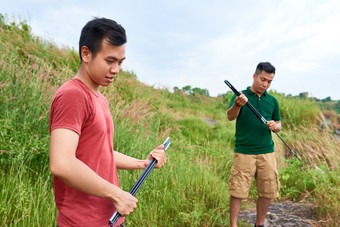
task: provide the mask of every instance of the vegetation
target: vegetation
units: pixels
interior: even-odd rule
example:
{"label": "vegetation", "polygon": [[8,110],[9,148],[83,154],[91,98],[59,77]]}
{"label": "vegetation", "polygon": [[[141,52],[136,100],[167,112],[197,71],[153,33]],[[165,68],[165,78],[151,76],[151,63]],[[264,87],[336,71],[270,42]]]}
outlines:
{"label": "vegetation", "polygon": [[332,100],[330,96],[327,97],[323,99],[318,99],[313,97],[309,97],[309,96],[308,92],[301,92],[298,97],[301,99],[310,99],[315,101],[319,105],[321,109],[326,110],[330,110],[336,112],[339,116],[340,114],[340,100]]}
{"label": "vegetation", "polygon": [[209,97],[210,95],[209,96],[209,91],[206,89],[202,89],[197,87],[193,88],[189,85],[182,87],[182,89],[177,88],[179,87],[175,87],[174,86],[173,91],[178,93],[179,92],[184,92],[189,95],[193,96],[202,95],[200,96],[205,96]]}
{"label": "vegetation", "polygon": [[[155,89],[138,81],[133,73],[121,71],[112,86],[100,90],[109,101],[115,125],[114,145],[116,150],[132,156],[144,159],[152,148],[164,141],[168,135],[172,138],[172,143],[167,151],[168,161],[164,168],[153,171],[138,193],[138,209],[126,219],[127,225],[138,226],[147,224],[151,226],[227,226],[229,222],[229,196],[227,192],[227,181],[232,163],[235,123],[226,120],[226,106],[231,97],[230,92],[223,97],[212,98],[207,95],[189,95],[184,92],[176,92],[172,93],[167,90]],[[18,23],[8,23],[5,17],[0,14],[0,87],[1,91],[0,102],[0,226],[55,226],[56,209],[54,204],[53,183],[49,168],[48,152],[49,146],[49,107],[54,92],[63,82],[73,77],[79,65],[77,53],[69,48],[60,49],[50,43],[33,36],[29,26],[25,21]],[[313,101],[290,98],[278,93],[272,93],[279,99],[284,129],[279,133],[287,142],[303,159],[303,163],[298,163],[274,135],[281,182],[281,199],[290,199],[296,201],[307,201],[316,205],[321,219],[329,226],[339,224],[339,162],[340,144],[327,129],[320,132],[318,119],[320,114],[320,108]],[[122,188],[128,191],[132,187],[142,170],[134,171],[118,171]],[[256,196],[253,188],[249,201],[255,200]],[[217,124],[210,125],[211,120],[216,120]]]}

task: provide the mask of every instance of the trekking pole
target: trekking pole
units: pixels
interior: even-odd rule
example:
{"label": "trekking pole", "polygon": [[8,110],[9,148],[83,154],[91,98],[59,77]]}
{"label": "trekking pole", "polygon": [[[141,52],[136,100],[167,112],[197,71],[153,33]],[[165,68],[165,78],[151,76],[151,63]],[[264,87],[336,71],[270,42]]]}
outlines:
{"label": "trekking pole", "polygon": [[[260,120],[265,124],[267,123],[267,121],[252,105],[249,101],[246,104],[251,110],[258,118]],[[297,155],[288,145],[279,135],[276,131],[271,131],[274,132],[279,138],[286,146],[294,155],[299,161],[301,161],[299,157]],[[225,82],[230,89],[234,92],[236,96],[239,96],[240,94],[232,85],[228,80],[223,81]]]}
{"label": "trekking pole", "polygon": [[[138,191],[148,176],[156,165],[157,163],[157,161],[154,157],[151,162],[148,165],[135,183],[133,187],[131,189],[129,193],[134,196],[135,196]],[[112,227],[114,226],[120,217],[121,215],[120,213],[116,211],[109,220],[109,226]],[[163,150],[166,151],[170,144],[170,137],[169,137],[165,140]]]}

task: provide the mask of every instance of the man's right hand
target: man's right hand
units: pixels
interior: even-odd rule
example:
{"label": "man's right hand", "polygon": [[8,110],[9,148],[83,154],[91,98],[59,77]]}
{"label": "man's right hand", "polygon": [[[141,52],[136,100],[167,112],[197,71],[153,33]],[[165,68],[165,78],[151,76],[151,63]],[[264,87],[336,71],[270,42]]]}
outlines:
{"label": "man's right hand", "polygon": [[232,121],[232,120],[236,119],[240,112],[242,106],[243,106],[248,102],[248,98],[241,92],[240,91],[240,95],[235,98],[234,103],[228,110],[227,112],[227,116],[228,120]]}
{"label": "man's right hand", "polygon": [[240,91],[240,95],[235,98],[234,103],[237,107],[241,107],[245,105],[248,101],[248,98],[241,92]]}
{"label": "man's right hand", "polygon": [[138,200],[132,195],[128,192],[124,191],[117,187],[116,189],[114,201],[114,204],[116,208],[117,212],[118,212],[122,215],[120,216],[126,216],[133,212],[134,209],[138,207],[137,206]]}

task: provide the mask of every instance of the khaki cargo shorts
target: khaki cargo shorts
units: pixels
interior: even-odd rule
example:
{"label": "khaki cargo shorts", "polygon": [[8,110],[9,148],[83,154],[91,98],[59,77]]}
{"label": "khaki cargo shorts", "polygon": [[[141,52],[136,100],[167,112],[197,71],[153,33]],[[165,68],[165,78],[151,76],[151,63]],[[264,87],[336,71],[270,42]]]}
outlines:
{"label": "khaki cargo shorts", "polygon": [[239,153],[234,153],[234,164],[231,170],[231,174],[228,182],[229,190],[229,194],[234,197],[239,198],[248,198],[250,189],[254,176],[255,177],[258,194],[259,197],[267,198],[271,198],[273,199],[279,197],[279,190],[280,186],[276,164],[275,152],[263,154],[255,155],[247,155]]}

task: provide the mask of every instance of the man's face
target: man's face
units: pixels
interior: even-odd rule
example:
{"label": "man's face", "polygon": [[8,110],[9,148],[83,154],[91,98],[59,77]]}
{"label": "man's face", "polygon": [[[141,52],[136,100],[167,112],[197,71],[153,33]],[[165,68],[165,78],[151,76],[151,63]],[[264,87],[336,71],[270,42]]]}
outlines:
{"label": "man's face", "polygon": [[262,73],[258,75],[254,74],[253,77],[254,80],[252,86],[251,85],[251,90],[255,93],[260,96],[269,88],[274,77],[274,73],[268,73],[264,71],[262,71]]}
{"label": "man's face", "polygon": [[90,56],[87,58],[86,71],[89,81],[91,84],[90,86],[95,90],[97,90],[99,86],[106,86],[110,85],[113,81],[115,77],[119,72],[121,68],[123,62],[125,58],[125,45],[119,46],[112,45],[108,44],[104,39],[102,42],[102,47],[95,57],[90,53]]}

